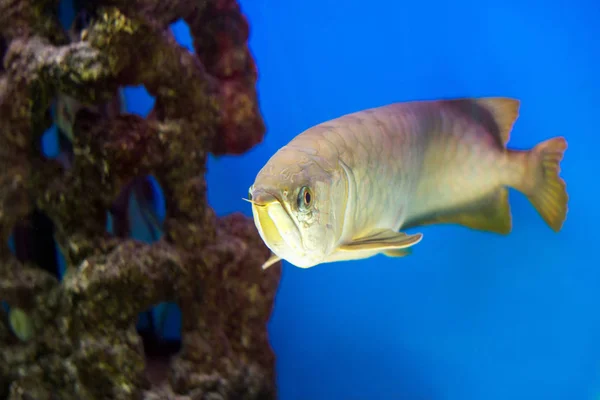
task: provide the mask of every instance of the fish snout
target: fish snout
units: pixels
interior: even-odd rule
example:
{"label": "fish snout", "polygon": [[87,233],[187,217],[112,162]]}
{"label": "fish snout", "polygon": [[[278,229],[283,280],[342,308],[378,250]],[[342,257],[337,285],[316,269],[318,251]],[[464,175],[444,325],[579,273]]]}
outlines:
{"label": "fish snout", "polygon": [[262,189],[254,189],[249,191],[250,202],[259,207],[264,207],[268,205],[273,203],[278,202],[277,197],[269,191]]}

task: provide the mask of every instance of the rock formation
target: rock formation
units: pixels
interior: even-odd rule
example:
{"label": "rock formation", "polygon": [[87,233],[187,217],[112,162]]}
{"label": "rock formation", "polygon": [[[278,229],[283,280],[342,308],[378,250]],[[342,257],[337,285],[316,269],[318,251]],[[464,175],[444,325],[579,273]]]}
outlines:
{"label": "rock formation", "polygon": [[[0,398],[17,399],[275,399],[274,357],[266,332],[280,275],[280,265],[262,271],[260,266],[269,255],[251,220],[239,213],[218,219],[206,201],[205,166],[207,154],[241,154],[262,140],[265,129],[259,110],[255,88],[257,72],[247,45],[248,25],[235,0],[89,0],[81,3],[90,22],[70,34],[59,25],[57,14],[58,0],[0,0],[0,53],[4,61],[0,71],[0,299],[13,309],[11,320],[0,308]],[[149,244],[136,241],[124,234],[107,234],[107,216],[121,192],[136,179],[154,175],[165,194],[167,212],[162,240]],[[157,365],[147,357],[135,327],[137,314],[162,301],[175,301],[182,310],[182,349],[170,359],[166,374],[156,373]],[[62,280],[39,266],[34,257],[18,257],[7,247],[8,239],[16,226],[24,224],[33,212],[47,215],[54,227],[54,237],[68,265]],[[78,105],[72,114],[69,159],[65,162],[43,156],[41,137],[54,122],[49,108],[62,98]],[[141,84],[157,99],[148,119],[115,111],[110,105],[120,87]],[[188,22],[196,50],[193,54],[177,43],[167,27],[178,18]]]}

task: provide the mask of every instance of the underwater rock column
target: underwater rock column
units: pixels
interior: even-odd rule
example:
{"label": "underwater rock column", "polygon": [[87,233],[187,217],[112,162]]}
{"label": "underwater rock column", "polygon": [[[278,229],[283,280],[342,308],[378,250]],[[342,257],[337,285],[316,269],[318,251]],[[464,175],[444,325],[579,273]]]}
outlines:
{"label": "underwater rock column", "polygon": [[[262,140],[265,130],[256,98],[257,71],[247,46],[248,26],[235,0],[174,1],[152,0],[83,2],[90,21],[75,32],[64,32],[56,17],[57,1],[7,0],[0,1],[0,51],[4,61],[0,73],[0,299],[10,306],[9,314],[0,309],[0,399],[168,399],[265,399],[275,398],[274,356],[268,341],[266,328],[280,276],[279,265],[264,271],[259,267],[269,255],[251,220],[239,213],[218,219],[206,201],[205,165],[207,154],[241,154]],[[126,237],[109,235],[106,230],[107,214],[120,194],[135,178],[154,175],[165,193],[167,208],[163,239],[150,245]],[[176,301],[182,310],[182,349],[171,361],[166,379],[149,378],[143,344],[135,328],[137,314],[163,301]],[[54,226],[54,237],[67,261],[67,271],[62,279],[46,271],[29,257],[14,255],[6,244],[13,229],[35,211],[48,215]],[[119,87],[142,84],[157,100],[149,118],[107,110]],[[53,123],[68,127],[70,138],[62,159],[47,159],[41,151],[41,137]],[[196,55],[177,45],[167,26],[181,17],[189,23],[193,35]],[[54,121],[49,111],[52,103],[69,99],[72,120]]]}

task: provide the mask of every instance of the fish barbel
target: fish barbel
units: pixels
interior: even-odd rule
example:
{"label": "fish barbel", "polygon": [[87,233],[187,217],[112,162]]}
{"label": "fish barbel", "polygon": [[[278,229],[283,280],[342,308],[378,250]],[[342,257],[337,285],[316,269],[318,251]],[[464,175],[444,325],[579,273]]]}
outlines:
{"label": "fish barbel", "polygon": [[398,230],[432,224],[451,223],[482,231],[508,234],[513,226],[508,197],[508,186],[524,193],[547,224],[555,231],[560,230],[566,218],[568,198],[565,182],[559,177],[560,163],[568,144],[562,136],[549,139],[526,151],[506,148],[510,133],[518,116],[520,101],[511,98],[489,97],[407,102],[398,103],[353,113],[319,124],[301,133],[274,154],[259,172],[249,192],[255,224],[263,241],[273,252],[263,269],[283,258],[297,267],[308,268],[323,263],[367,258],[379,254],[395,257],[405,256],[422,238],[422,233],[406,234]]}

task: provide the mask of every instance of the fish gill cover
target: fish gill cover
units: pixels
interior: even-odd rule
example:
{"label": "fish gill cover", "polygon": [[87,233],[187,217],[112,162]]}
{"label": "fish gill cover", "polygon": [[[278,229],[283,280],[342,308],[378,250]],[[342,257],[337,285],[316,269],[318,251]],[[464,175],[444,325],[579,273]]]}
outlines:
{"label": "fish gill cover", "polygon": [[[266,328],[280,276],[280,265],[263,272],[259,267],[269,255],[251,220],[238,213],[218,219],[207,203],[204,175],[207,154],[241,154],[261,141],[265,130],[256,97],[257,71],[247,46],[248,25],[235,0],[98,0],[83,2],[90,23],[72,36],[61,27],[57,17],[58,0],[4,0],[0,2],[1,54],[4,62],[0,72],[0,300],[9,305],[12,316],[0,307],[0,399],[160,399],[164,398],[197,399],[267,399],[275,397],[274,355],[269,345]],[[131,239],[127,234],[111,234],[106,231],[107,213],[127,185],[148,174],[156,178],[166,195],[166,213],[161,240],[149,244]],[[175,301],[182,310],[182,349],[172,358],[166,374],[156,374],[156,366],[146,354],[135,324],[138,314],[161,301]],[[63,280],[40,266],[35,255],[18,256],[8,248],[9,236],[35,213],[47,216],[53,225],[54,237],[68,265]],[[40,148],[43,134],[54,122],[50,106],[64,98],[81,105],[73,116],[68,160],[45,157]],[[143,85],[157,100],[148,118],[119,112],[104,105],[113,103],[122,86]],[[169,30],[169,24],[181,18],[188,23],[194,40],[195,54],[178,45]]]}

